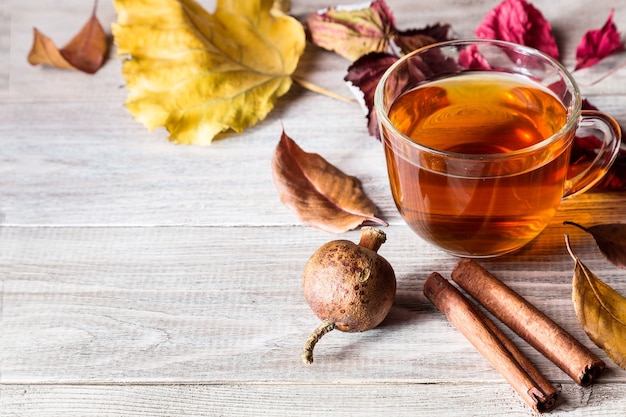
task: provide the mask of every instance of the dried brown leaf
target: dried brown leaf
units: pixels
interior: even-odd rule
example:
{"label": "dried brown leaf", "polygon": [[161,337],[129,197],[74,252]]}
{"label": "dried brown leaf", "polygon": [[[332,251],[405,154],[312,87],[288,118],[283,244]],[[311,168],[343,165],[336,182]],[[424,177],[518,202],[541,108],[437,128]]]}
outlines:
{"label": "dried brown leaf", "polygon": [[28,56],[28,62],[32,65],[40,65],[38,64],[46,65],[61,69],[77,70],[77,68],[70,64],[62,55],[59,50],[51,39],[45,35],[41,33],[38,29],[34,28],[34,37],[33,44]]}
{"label": "dried brown leaf", "polygon": [[62,69],[79,70],[91,74],[97,72],[103,65],[108,49],[108,38],[102,26],[96,16],[97,1],[96,0],[91,16],[78,33],[63,48],[58,49],[52,40],[35,28],[33,44],[28,56],[28,62],[32,65],[46,65]]}
{"label": "dried brown leaf", "polygon": [[599,347],[604,350],[611,359],[621,368],[626,369],[626,298],[617,292],[611,287],[599,279],[588,269],[572,251],[566,235],[566,242],[568,250],[575,263],[572,287],[572,298],[577,316],[582,327],[592,341]]}
{"label": "dried brown leaf", "polygon": [[318,154],[305,152],[290,138],[283,132],[272,161],[273,178],[282,202],[293,210],[305,224],[333,233],[342,233],[356,228],[366,222],[371,222],[383,225],[388,224],[375,216],[377,210],[375,206],[362,190],[360,182],[357,178],[346,174],[328,162]]}
{"label": "dried brown leaf", "polygon": [[610,262],[621,269],[626,269],[626,224],[600,224],[588,227],[583,226],[573,222],[567,221],[563,223],[575,226],[592,235],[601,251]]}

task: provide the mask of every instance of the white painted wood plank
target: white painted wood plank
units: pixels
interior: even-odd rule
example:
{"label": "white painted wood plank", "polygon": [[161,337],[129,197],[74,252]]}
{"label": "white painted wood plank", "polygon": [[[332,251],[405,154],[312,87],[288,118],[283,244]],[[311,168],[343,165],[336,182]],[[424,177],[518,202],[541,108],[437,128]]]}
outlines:
{"label": "white painted wood plank", "polygon": [[[161,386],[23,385],[4,387],[0,405],[5,416],[51,417],[122,416],[134,417],[148,415],[153,417],[190,415],[203,416],[257,417],[265,414],[278,417],[306,416],[316,417],[351,416],[379,417],[383,415],[400,417],[427,416],[514,416],[525,417],[533,414],[508,385],[499,383],[482,384],[470,390],[464,384],[385,384],[341,385],[337,384],[275,385],[262,383],[251,385],[165,385]],[[594,417],[621,416],[626,406],[625,384],[597,384],[589,388],[581,388],[571,383],[561,386],[559,406],[547,415],[554,417]]]}
{"label": "white painted wood plank", "polygon": [[[75,225],[111,224],[132,225],[232,225],[298,224],[297,219],[280,201],[272,180],[270,161],[283,128],[278,120],[264,122],[242,137],[232,137],[206,148],[174,145],[145,133],[131,120],[125,120],[124,110],[114,101],[107,100],[87,107],[84,101],[69,102],[60,107],[50,100],[27,101],[10,100],[0,103],[0,184],[3,194],[0,208],[7,224],[43,225],[48,224]],[[391,222],[399,221],[389,190],[382,145],[367,134],[360,112],[354,105],[341,103],[336,108],[334,116],[343,120],[340,128],[324,122],[325,114],[307,112],[307,106],[324,107],[329,99],[313,96],[302,102],[292,96],[293,108],[278,107],[285,117],[285,130],[305,151],[318,153],[343,171],[359,178],[365,191],[381,210],[382,217]],[[620,120],[626,120],[626,96],[596,97],[593,102],[617,115]],[[315,129],[298,118],[298,111],[307,114]],[[71,129],[67,129],[66,113],[72,116]],[[102,123],[103,132],[93,128]]]}
{"label": "white painted wood plank", "polygon": [[[529,415],[529,410],[502,379],[421,294],[424,278],[435,269],[447,276],[457,260],[429,246],[413,235],[399,218],[389,194],[381,145],[368,136],[361,108],[294,87],[264,122],[239,135],[229,134],[208,149],[171,145],[162,131],[149,133],[122,107],[126,94],[114,48],[106,65],[95,76],[30,66],[26,61],[35,25],[62,46],[87,19],[93,3],[63,0],[45,8],[39,0],[0,1],[0,351],[0,412],[1,416],[282,415],[340,416],[355,415]],[[319,342],[313,366],[302,366],[299,357],[301,345],[317,322],[301,295],[300,275],[308,256],[321,244],[336,237],[304,226],[279,200],[272,183],[269,162],[283,127],[307,151],[320,153],[339,168],[358,177],[392,226],[386,229],[389,238],[380,251],[396,269],[399,290],[391,313],[381,327],[363,334],[332,333]],[[625,221],[624,193],[588,194],[565,202],[553,223],[535,242],[513,255],[482,263],[605,359],[609,367],[597,385],[583,389],[513,335],[523,350],[552,381],[562,386],[562,402],[552,415],[589,416],[621,415],[626,406],[626,375],[587,339],[576,320],[570,298],[572,262],[564,248],[563,233],[570,233],[575,250],[597,275],[626,295],[623,272],[607,264],[588,235],[561,224],[563,220],[591,223]],[[471,0],[416,1],[387,0],[400,28],[420,27],[437,22],[450,23],[460,36],[468,36],[497,1]],[[575,47],[586,30],[601,27],[615,1],[599,0],[593,3],[566,0],[533,0],[555,29],[565,66],[573,68]],[[591,83],[625,61],[623,52],[577,74],[583,95],[626,125],[626,70],[622,69],[598,84]],[[342,94],[350,94],[342,79],[349,62],[309,44],[297,74]],[[300,18],[332,3],[318,0],[292,2],[294,14]],[[98,16],[106,28],[116,19],[111,2],[98,2]],[[615,23],[626,31],[626,9],[616,7]],[[339,237],[357,241],[357,231]],[[215,1],[200,2],[210,8]]]}
{"label": "white painted wood plank", "polygon": [[[299,355],[303,342],[318,322],[301,295],[301,272],[308,257],[329,235],[307,229],[281,228],[0,228],[0,272],[3,277],[3,357],[2,380],[7,383],[59,382],[78,383],[83,381],[156,383],[177,381],[218,383],[225,381],[316,381],[353,383],[366,381],[453,382],[497,381],[501,378],[422,296],[423,279],[434,270],[448,276],[457,260],[423,244],[401,225],[388,228],[388,241],[379,252],[393,264],[399,281],[395,306],[382,327],[362,334],[331,333],[319,344],[316,363],[311,367],[301,366]],[[563,225],[555,227],[517,255],[484,262],[486,266],[589,346],[604,355],[588,341],[577,322],[570,299],[572,263],[563,246]],[[571,238],[590,268],[618,290],[626,293],[626,286],[613,266],[600,259],[591,239],[573,230]],[[554,381],[568,378],[527,347],[530,354]],[[626,375],[609,363],[606,380],[624,382]]]}

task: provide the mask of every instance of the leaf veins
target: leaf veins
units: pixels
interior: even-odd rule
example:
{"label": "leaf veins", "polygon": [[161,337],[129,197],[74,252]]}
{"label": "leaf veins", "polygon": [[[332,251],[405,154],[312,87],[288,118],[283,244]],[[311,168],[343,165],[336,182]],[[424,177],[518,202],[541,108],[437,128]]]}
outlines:
{"label": "leaf veins", "polygon": [[274,7],[274,0],[218,0],[215,13],[209,13],[193,0],[114,0],[119,19],[113,25],[113,31],[119,54],[125,56],[122,70],[130,93],[125,104],[132,115],[147,128],[166,127],[172,141],[185,144],[208,145],[220,133],[230,129],[238,133],[265,118],[273,108],[277,99],[288,91],[292,84],[292,75],[305,48],[305,34],[301,23]]}
{"label": "leaf veins", "polygon": [[360,181],[355,177],[346,174],[328,162],[318,154],[305,152],[283,131],[280,141],[276,148],[272,163],[273,178],[281,200],[284,204],[292,209],[305,224],[333,233],[342,233],[356,228],[365,222],[371,222],[387,226],[386,222],[376,217],[377,208],[365,194],[361,187]]}
{"label": "leaf veins", "polygon": [[599,279],[588,269],[572,251],[566,235],[566,242],[568,250],[575,264],[572,286],[572,298],[577,316],[582,327],[592,341],[599,347],[604,350],[611,359],[621,368],[626,369],[626,316],[626,298],[617,292],[611,287]]}

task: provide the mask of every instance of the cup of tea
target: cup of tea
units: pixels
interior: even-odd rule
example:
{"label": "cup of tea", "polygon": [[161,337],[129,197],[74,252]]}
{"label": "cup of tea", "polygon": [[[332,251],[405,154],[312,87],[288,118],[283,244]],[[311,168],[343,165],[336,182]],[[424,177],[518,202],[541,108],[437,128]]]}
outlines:
{"label": "cup of tea", "polygon": [[[391,191],[398,210],[407,224],[423,239],[454,255],[479,258],[498,256],[517,250],[535,238],[549,224],[563,199],[582,193],[592,187],[606,174],[619,152],[621,134],[619,125],[612,117],[600,112],[583,110],[579,89],[574,79],[561,64],[538,50],[507,42],[492,40],[458,40],[429,45],[404,56],[385,72],[376,89],[374,103],[385,154]],[[599,145],[596,158],[574,175],[569,168],[572,145],[576,134],[597,136]]]}

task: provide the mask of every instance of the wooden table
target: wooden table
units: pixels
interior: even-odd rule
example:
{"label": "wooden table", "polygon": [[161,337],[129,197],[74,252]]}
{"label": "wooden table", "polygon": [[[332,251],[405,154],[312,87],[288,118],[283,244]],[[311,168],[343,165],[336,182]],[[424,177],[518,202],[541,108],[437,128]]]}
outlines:
{"label": "wooden table", "polygon": [[[147,132],[123,107],[127,93],[114,50],[104,68],[95,75],[30,66],[26,61],[35,26],[62,46],[84,24],[93,3],[76,0],[50,2],[1,0],[0,5],[0,231],[1,324],[0,416],[351,416],[481,416],[533,414],[500,375],[422,295],[423,281],[434,270],[448,277],[457,259],[427,245],[412,233],[397,214],[390,195],[381,144],[368,136],[363,112],[357,105],[335,100],[294,86],[265,121],[241,134],[226,134],[210,147],[177,146],[167,141],[165,131]],[[330,333],[318,344],[315,364],[305,367],[300,360],[301,346],[318,321],[304,301],[300,278],[306,260],[319,245],[336,238],[358,240],[359,230],[336,236],[303,225],[280,201],[272,181],[270,163],[282,126],[305,151],[317,152],[344,171],[360,178],[366,191],[390,225],[386,230],[388,240],[379,251],[394,266],[398,281],[397,297],[389,316],[381,326],[366,333]],[[565,249],[563,233],[569,233],[576,251],[591,270],[621,293],[626,294],[625,273],[606,262],[589,235],[561,223],[566,220],[587,224],[625,221],[626,194],[593,192],[564,202],[558,215],[540,237],[515,255],[480,262],[608,362],[606,371],[596,384],[584,389],[514,335],[510,336],[562,393],[554,416],[622,416],[626,407],[626,374],[586,337],[578,323],[570,297],[573,263]],[[533,3],[553,25],[566,67],[573,68],[576,46],[586,30],[602,26],[613,6],[617,27],[626,31],[626,9],[609,0],[537,0]],[[468,37],[497,0],[387,0],[400,28],[421,27],[438,22],[449,22],[459,35]],[[626,123],[626,68],[597,84],[593,81],[626,60],[623,52],[577,74],[584,95],[596,105]],[[309,45],[298,68],[298,76],[349,97],[350,93],[343,80],[348,61]],[[301,18],[331,2],[314,0],[293,2],[293,14]],[[98,16],[107,29],[116,18],[111,2],[99,1]]]}

